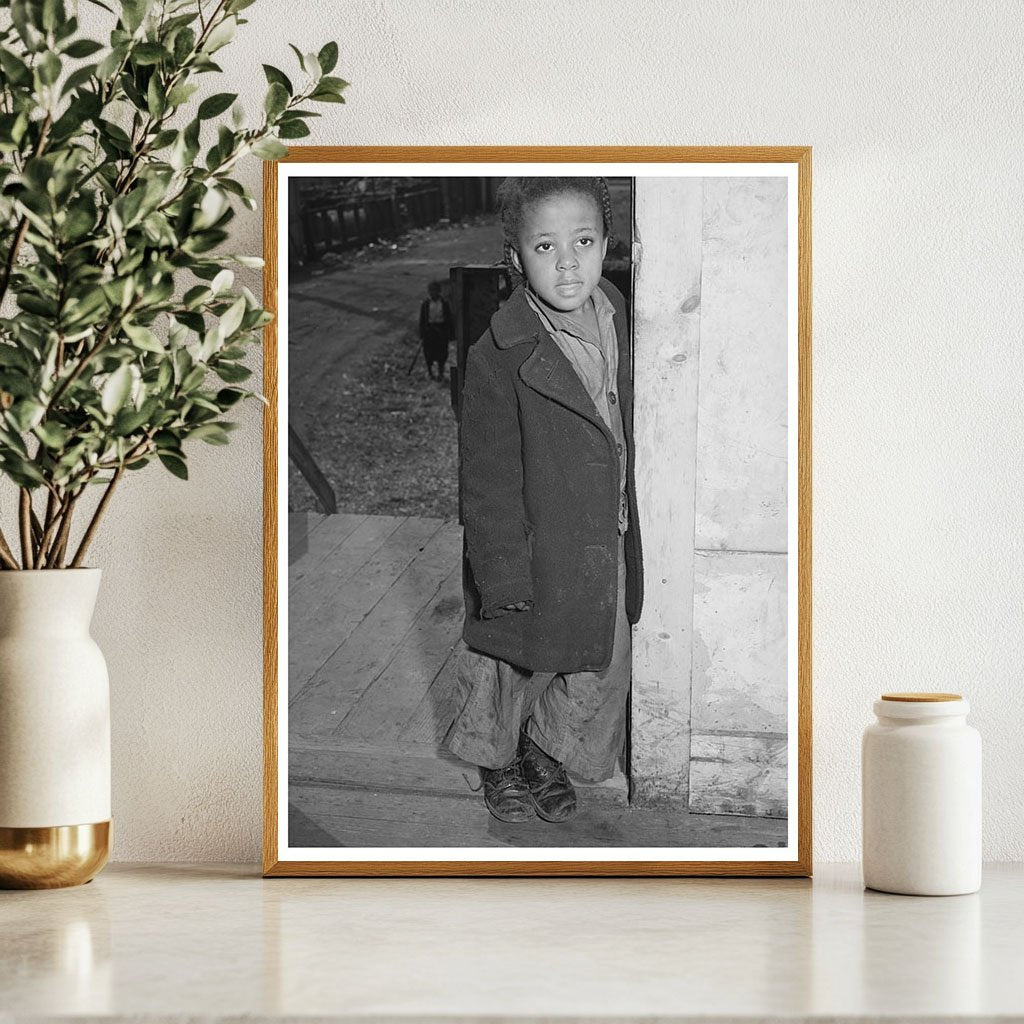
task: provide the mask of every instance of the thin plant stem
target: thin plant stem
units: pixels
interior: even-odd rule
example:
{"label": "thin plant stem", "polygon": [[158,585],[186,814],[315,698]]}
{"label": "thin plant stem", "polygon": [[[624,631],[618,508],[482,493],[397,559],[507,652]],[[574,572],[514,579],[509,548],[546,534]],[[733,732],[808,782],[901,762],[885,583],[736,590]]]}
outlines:
{"label": "thin plant stem", "polygon": [[22,487],[20,491],[20,501],[19,516],[22,551],[22,563],[23,569],[30,570],[34,568],[33,550],[31,539],[31,517],[32,513],[30,489]]}
{"label": "thin plant stem", "polygon": [[[35,544],[39,545],[44,534],[44,529],[36,513],[33,508],[30,515],[32,537]],[[39,560],[34,557],[34,562]]]}
{"label": "thin plant stem", "polygon": [[71,564],[72,568],[80,567],[113,494],[124,472],[123,463],[117,470],[109,482],[81,541]]}
{"label": "thin plant stem", "polygon": [[2,301],[7,291],[10,279],[16,260],[17,254],[27,232],[28,222],[27,217],[22,217],[19,222],[7,256],[0,280],[0,301]]}
{"label": "thin plant stem", "polygon": [[58,534],[45,565],[46,568],[60,568],[66,549],[75,505],[81,492],[80,490],[68,500],[61,516],[61,524]]}
{"label": "thin plant stem", "polygon": [[0,559],[7,568],[16,570],[20,568],[12,552],[1,529],[0,532]]}
{"label": "thin plant stem", "polygon": [[[2,302],[7,292],[10,280],[19,250],[27,232],[28,218],[23,216],[19,221],[0,279],[0,302]],[[39,157],[45,148],[52,123],[52,114],[48,111],[41,126],[39,139],[35,148],[34,157]]]}
{"label": "thin plant stem", "polygon": [[[60,513],[65,506],[60,502],[52,491],[49,497],[44,533],[40,543],[36,563],[45,565],[50,552],[49,550],[54,541],[61,522]],[[53,508],[52,515],[50,507],[52,502]]]}
{"label": "thin plant stem", "polygon": [[44,519],[44,532],[50,528],[57,510],[57,501],[56,494],[51,490],[48,494],[45,514]]}
{"label": "thin plant stem", "polygon": [[110,322],[90,350],[81,356],[72,372],[65,377],[50,398],[47,407],[47,414],[56,407],[56,404],[73,382],[82,374],[89,363],[100,350],[107,344],[114,332],[123,320],[127,318],[137,307],[141,299],[137,295],[125,310]]}

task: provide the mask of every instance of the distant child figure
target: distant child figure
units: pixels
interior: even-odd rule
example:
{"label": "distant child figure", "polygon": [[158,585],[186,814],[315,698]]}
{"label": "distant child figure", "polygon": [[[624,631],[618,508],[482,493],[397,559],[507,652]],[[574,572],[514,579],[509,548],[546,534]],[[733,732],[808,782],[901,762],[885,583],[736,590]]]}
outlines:
{"label": "distant child figure", "polygon": [[630,625],[640,617],[643,590],[641,549],[635,495],[630,352],[624,297],[601,273],[611,227],[611,203],[604,178],[507,178],[500,191],[507,264],[525,279],[492,317],[489,330],[468,350],[460,427],[461,482],[465,541],[464,587],[466,614],[455,688],[455,717],[444,741],[454,754],[481,767],[485,805],[498,820],[518,822],[537,815],[547,821],[564,821],[576,812],[576,795],[565,769],[593,782],[611,777],[623,746],[631,671]]}
{"label": "distant child figure", "polygon": [[[430,379],[443,380],[448,356],[449,340],[453,333],[453,317],[449,303],[442,297],[440,284],[435,281],[428,285],[428,298],[423,301],[420,308],[419,323],[419,332]],[[436,377],[433,369],[437,366]]]}

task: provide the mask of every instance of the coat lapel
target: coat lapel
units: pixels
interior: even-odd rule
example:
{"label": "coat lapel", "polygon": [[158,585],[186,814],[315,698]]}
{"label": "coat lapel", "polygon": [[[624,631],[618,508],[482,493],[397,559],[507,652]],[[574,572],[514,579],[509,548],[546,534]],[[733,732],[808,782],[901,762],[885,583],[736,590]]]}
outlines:
{"label": "coat lapel", "polygon": [[[614,446],[614,439],[568,359],[547,332],[542,329],[520,285],[492,320],[492,333],[499,348],[507,348],[519,344],[535,342],[534,350],[520,367],[519,374],[524,383],[532,389],[582,416],[601,430]],[[631,424],[632,406],[631,363],[625,308],[618,291],[602,280],[601,286],[616,307],[615,326],[619,345],[618,386],[627,438],[632,436]]]}
{"label": "coat lapel", "polygon": [[546,331],[539,331],[536,347],[520,368],[519,374],[524,383],[539,394],[582,416],[607,434],[607,428],[579,377],[566,356]]}

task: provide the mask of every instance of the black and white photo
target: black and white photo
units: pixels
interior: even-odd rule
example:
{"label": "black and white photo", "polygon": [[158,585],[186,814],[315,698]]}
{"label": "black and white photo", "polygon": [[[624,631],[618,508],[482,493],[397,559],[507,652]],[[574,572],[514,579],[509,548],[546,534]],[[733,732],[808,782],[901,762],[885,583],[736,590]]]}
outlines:
{"label": "black and white photo", "polygon": [[809,763],[798,742],[809,726],[809,474],[809,307],[807,150],[778,150],[775,158],[697,149],[627,160],[538,150],[537,161],[473,162],[438,150],[433,160],[373,159],[373,150],[319,151],[307,161],[300,147],[267,172],[280,299],[271,347],[278,382],[269,413],[277,423],[273,511],[267,529],[277,644],[267,683],[276,714],[267,738],[276,776],[267,782],[271,873],[808,873]]}

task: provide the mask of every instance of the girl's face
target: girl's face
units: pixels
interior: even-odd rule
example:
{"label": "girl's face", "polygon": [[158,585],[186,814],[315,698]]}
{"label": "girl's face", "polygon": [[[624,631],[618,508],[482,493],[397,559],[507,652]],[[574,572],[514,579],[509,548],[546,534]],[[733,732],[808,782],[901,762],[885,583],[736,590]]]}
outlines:
{"label": "girl's face", "polygon": [[577,193],[564,193],[534,201],[524,209],[517,247],[513,251],[513,259],[535,292],[547,304],[557,310],[569,313],[578,311],[586,302],[600,281],[607,245],[601,212],[597,204],[591,197]]}

